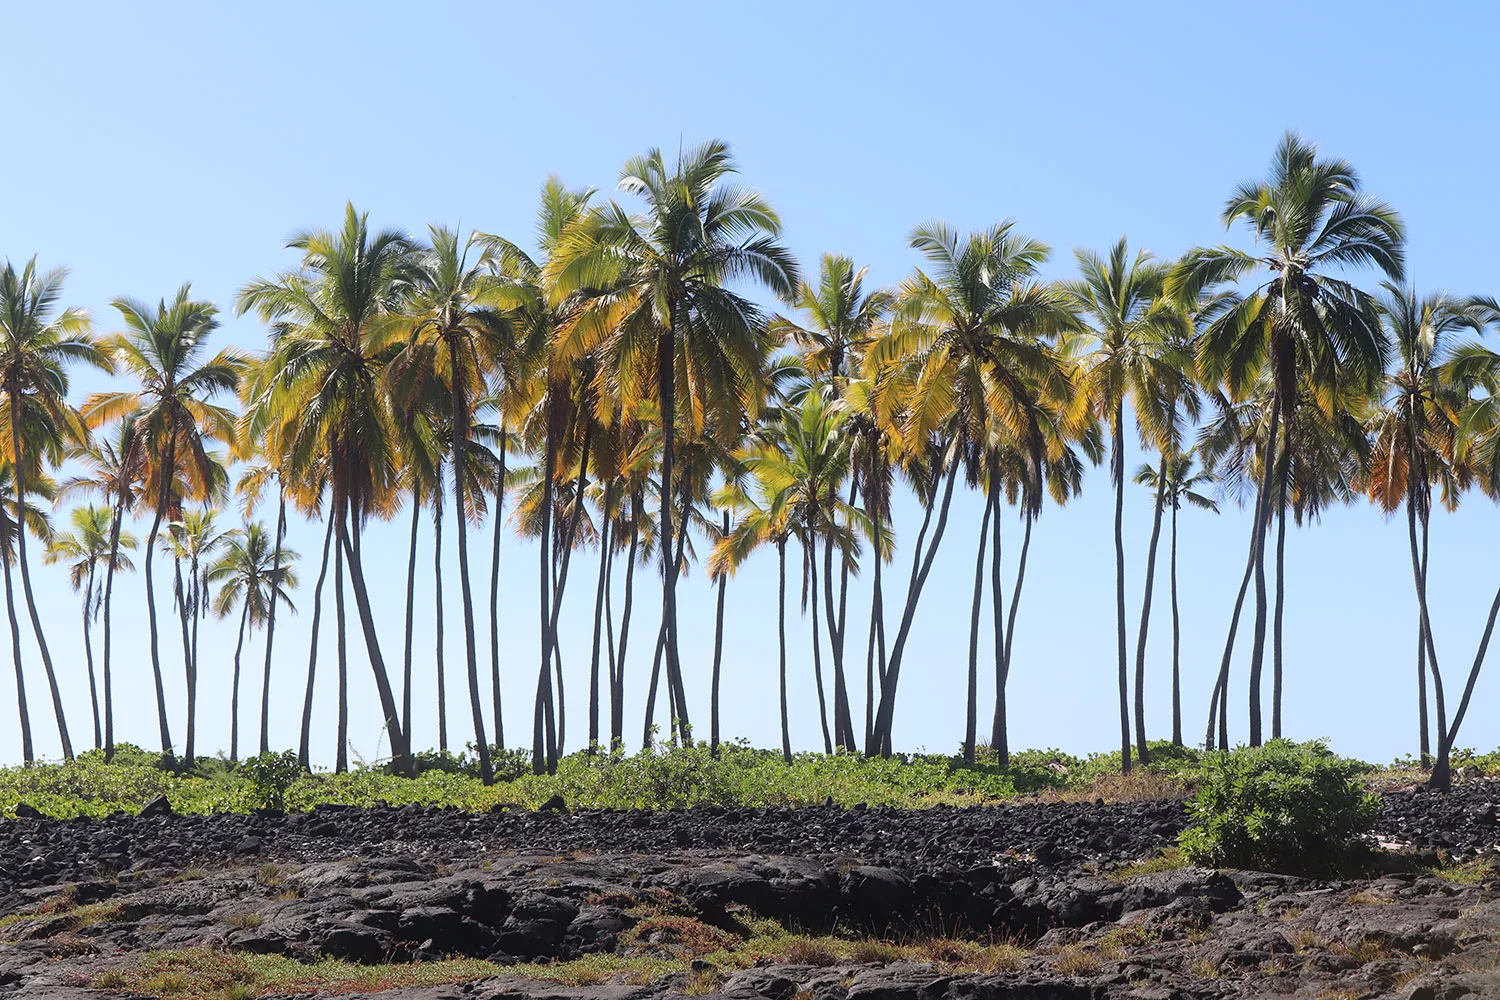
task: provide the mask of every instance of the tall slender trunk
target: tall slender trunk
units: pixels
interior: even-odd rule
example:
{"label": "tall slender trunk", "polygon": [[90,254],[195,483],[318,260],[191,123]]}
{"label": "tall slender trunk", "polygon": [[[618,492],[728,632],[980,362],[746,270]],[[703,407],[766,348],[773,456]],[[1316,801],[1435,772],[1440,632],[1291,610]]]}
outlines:
{"label": "tall slender trunk", "polygon": [[410,773],[412,764],[409,740],[400,724],[399,707],[396,703],[380,649],[363,570],[361,547],[362,530],[352,509],[350,515],[352,531],[346,530],[344,524],[340,523],[341,543],[349,560],[350,578],[367,651],[376,683],[378,695],[392,749],[393,767],[397,773]]}
{"label": "tall slender trunk", "polygon": [[631,527],[624,587],[624,600],[615,675],[612,680],[611,699],[611,751],[623,750],[624,698],[624,678],[633,605],[633,577],[638,560],[639,518],[642,507],[641,491],[637,489],[633,493]]}
{"label": "tall slender trunk", "polygon": [[[847,671],[844,660],[844,654],[847,636],[847,606],[848,584],[851,568],[849,558],[840,558],[840,580],[837,619],[837,641],[835,645],[836,689],[836,718],[841,715],[843,728],[842,745],[849,753],[857,753],[860,741],[856,737],[853,729],[851,704],[848,692]],[[848,505],[852,511],[857,501],[859,483],[857,477],[851,476]],[[825,573],[826,584],[830,587],[832,578],[829,573]],[[831,554],[825,550],[825,563]]]}
{"label": "tall slender trunk", "polygon": [[345,604],[344,599],[343,572],[346,547],[343,543],[344,526],[342,511],[335,514],[339,541],[335,554],[335,570],[334,583],[336,622],[337,678],[338,683],[336,736],[337,742],[335,773],[342,774],[348,772],[348,683]]}
{"label": "tall slender trunk", "polygon": [[[1417,594],[1421,628],[1432,676],[1439,734],[1439,759],[1434,768],[1433,777],[1435,787],[1446,787],[1446,783],[1439,786],[1436,781],[1440,769],[1444,772],[1443,783],[1447,782],[1448,756],[1452,742],[1447,738],[1448,728],[1442,680],[1435,649],[1427,600],[1426,583],[1422,569],[1416,525],[1419,516],[1409,494],[1408,499],[1408,520],[1410,551]],[[1482,659],[1477,659],[1469,683],[1473,685]],[[1487,628],[1481,647],[1481,657],[1489,638],[1489,631]],[[1464,699],[1465,708],[1467,703],[1467,692]]]}
{"label": "tall slender trunk", "polygon": [[550,634],[553,477],[556,464],[556,442],[550,418],[544,450],[541,508],[542,520],[539,538],[539,571],[540,663],[533,715],[532,767],[535,774],[545,774],[556,754],[555,737],[549,740],[550,732],[546,722],[551,709],[551,638]]}
{"label": "tall slender trunk", "polygon": [[304,770],[310,770],[310,738],[317,656],[322,594],[328,569],[330,550],[335,528],[334,517],[329,517],[325,533],[320,564],[320,570],[314,590],[313,611],[310,630],[311,636],[308,666],[299,742],[299,763]]}
{"label": "tall slender trunk", "polygon": [[811,603],[812,643],[813,661],[820,722],[824,745],[825,754],[831,756],[833,752],[833,745],[828,722],[828,716],[821,664],[820,641],[820,633],[818,621],[818,577],[815,554],[816,538],[810,545],[804,540],[803,549],[804,566],[810,576],[811,586]]}
{"label": "tall slender trunk", "polygon": [[199,624],[206,608],[203,592],[204,586],[200,572],[198,557],[194,555],[191,564],[190,606],[189,610],[192,617],[191,637],[192,695],[193,716],[196,717],[196,702],[199,673]]}
{"label": "tall slender trunk", "polygon": [[873,548],[873,579],[871,609],[867,647],[865,705],[865,719],[863,742],[867,745],[873,738],[876,684],[883,680],[883,665],[878,679],[876,672],[876,651],[877,629],[879,624],[881,599],[881,566],[883,559],[880,549],[879,524],[875,526],[876,538]]}
{"label": "tall slender trunk", "polygon": [[[669,322],[665,335],[660,339],[657,362],[659,408],[662,425],[661,498],[660,530],[662,539],[673,538],[672,502],[674,486],[676,388],[675,381],[677,314],[674,302],[669,304]],[[663,615],[668,682],[679,697],[683,692],[678,649],[676,589],[679,570],[668,546],[663,546]],[[682,702],[677,709],[681,713],[679,722],[685,744],[690,741],[690,726],[686,704]]]}
{"label": "tall slender trunk", "polygon": [[0,562],[3,566],[5,592],[18,699],[18,715],[24,763],[30,764],[35,760],[22,660],[19,625],[15,610],[10,559],[0,555]]}
{"label": "tall slender trunk", "polygon": [[1180,621],[1178,597],[1177,523],[1178,501],[1174,498],[1172,506],[1170,552],[1170,597],[1172,620],[1172,744],[1179,748],[1183,746],[1180,675]]}
{"label": "tall slender trunk", "polygon": [[174,572],[184,663],[186,694],[186,732],[183,762],[186,767],[191,767],[195,760],[196,702],[196,679],[189,632],[189,597],[183,585],[180,558],[174,556]]}
{"label": "tall slender trunk", "polygon": [[778,553],[778,598],[779,702],[783,758],[789,765],[793,758],[790,744],[787,683],[787,648],[785,623],[786,613],[786,538],[780,538],[777,543]]}
{"label": "tall slender trunk", "polygon": [[22,425],[19,389],[12,385],[10,396],[10,415],[12,419],[13,479],[15,487],[17,560],[19,565],[23,591],[28,613],[46,674],[54,709],[64,760],[72,761],[74,755],[66,721],[63,703],[52,659],[37,609],[30,580],[25,517],[25,501],[27,489],[22,458],[22,434],[16,431]]}
{"label": "tall slender trunk", "polygon": [[491,582],[489,609],[490,618],[492,710],[493,714],[496,746],[503,750],[505,745],[502,708],[502,698],[499,651],[500,647],[499,632],[498,601],[500,586],[500,563],[505,491],[506,448],[507,434],[503,420],[500,426],[498,449],[498,469],[494,492],[494,517],[495,523],[492,547]]}
{"label": "tall slender trunk", "polygon": [[1279,504],[1275,575],[1275,602],[1273,614],[1273,680],[1272,739],[1280,739],[1282,734],[1283,656],[1283,633],[1285,586],[1286,502],[1286,480],[1284,476]]}
{"label": "tall slender trunk", "polygon": [[983,598],[985,557],[994,503],[992,489],[983,510],[975,568],[974,584],[970,615],[970,630],[968,656],[965,740],[963,750],[964,760],[970,763],[974,762],[977,737],[977,722],[979,621]]}
{"label": "tall slender trunk", "polygon": [[[1497,617],[1500,613],[1500,590],[1497,590],[1462,696],[1451,726],[1440,730],[1438,758],[1429,781],[1430,788],[1447,789],[1451,783],[1450,754],[1467,711],[1494,629]],[[1435,693],[1441,698],[1440,687]],[[1434,680],[1436,685],[1437,677],[1435,673]]]}
{"label": "tall slender trunk", "polygon": [[112,634],[112,589],[115,566],[119,556],[119,544],[125,506],[123,495],[116,504],[111,530],[109,561],[106,565],[103,604],[104,645],[102,666],[104,694],[104,745],[106,761],[112,759],[114,754],[113,697],[111,646]]}
{"label": "tall slender trunk", "polygon": [[95,586],[95,563],[91,561],[88,570],[83,602],[83,633],[89,689],[93,720],[94,749],[102,749],[103,741],[101,711],[96,681],[96,676],[91,639],[91,612],[94,600]]}
{"label": "tall slender trunk", "polygon": [[[721,574],[717,582],[717,589],[714,648],[711,671],[711,709],[710,752],[713,757],[717,758],[719,754],[720,736],[720,693],[721,671],[724,630],[724,614],[727,583],[727,574]],[[726,510],[723,514],[722,529],[724,537],[728,536],[730,529],[730,515]]]}
{"label": "tall slender trunk", "polygon": [[437,488],[434,493],[433,519],[434,533],[433,565],[435,594],[434,617],[435,649],[434,653],[439,751],[446,753],[448,749],[443,588],[442,569],[442,532],[444,507],[441,484],[441,467],[439,467]]}
{"label": "tall slender trunk", "polygon": [[574,491],[574,503],[560,553],[554,553],[557,574],[551,604],[548,632],[548,640],[556,670],[557,712],[558,717],[556,746],[551,749],[548,765],[554,771],[565,740],[565,708],[562,667],[557,632],[571,558],[583,512],[591,438],[590,427],[585,422],[583,442],[580,452],[580,463]]}
{"label": "tall slender trunk", "polygon": [[1149,763],[1150,756],[1145,725],[1145,658],[1154,585],[1154,575],[1165,500],[1168,457],[1163,453],[1153,515],[1153,525],[1148,548],[1141,617],[1137,638],[1135,672],[1135,727],[1138,757],[1142,764]]}
{"label": "tall slender trunk", "polygon": [[[276,535],[273,551],[270,604],[268,609],[261,707],[260,734],[260,753],[269,753],[270,684],[274,634],[276,619],[276,607],[280,600],[281,555],[286,523],[286,508],[284,488],[278,473],[278,511]],[[403,729],[410,728],[403,724]]]}
{"label": "tall slender trunk", "polygon": [[[485,732],[477,662],[477,640],[467,543],[467,522],[465,454],[469,436],[468,412],[464,393],[457,388],[461,372],[461,365],[454,373],[455,388],[452,394],[452,467],[461,600],[465,632],[465,664],[472,721],[482,781],[486,786],[493,783],[493,766]],[[462,351],[451,351],[451,356],[460,356]]]}
{"label": "tall slender trunk", "polygon": [[1274,399],[1264,462],[1262,492],[1266,498],[1266,507],[1256,524],[1254,568],[1256,612],[1249,675],[1249,738],[1251,746],[1260,746],[1262,742],[1262,709],[1261,686],[1266,638],[1268,601],[1264,557],[1266,537],[1272,514],[1269,505],[1271,479],[1276,462],[1278,438],[1280,424],[1281,402],[1279,398]]}
{"label": "tall slender trunk", "polygon": [[153,560],[160,528],[169,500],[172,484],[175,477],[175,436],[169,436],[164,463],[158,471],[158,495],[151,527],[146,541],[144,571],[147,601],[149,636],[149,648],[157,701],[159,732],[163,757],[170,760],[173,755],[159,651],[159,633],[154,595]]}
{"label": "tall slender trunk", "polygon": [[[1426,685],[1426,649],[1425,642],[1426,634],[1419,609],[1417,637],[1418,642],[1417,672],[1419,703],[1419,759],[1423,767],[1431,767],[1431,752]],[[1421,579],[1427,580],[1429,546],[1424,524],[1421,558]]]}
{"label": "tall slender trunk", "polygon": [[[1022,544],[1018,558],[1017,571],[1015,585],[1011,596],[1004,641],[1005,648],[1000,686],[1002,693],[1008,686],[1008,679],[1012,661],[1013,640],[1016,633],[1016,618],[1023,588],[1028,561],[1030,541],[1036,515],[1028,510],[1023,516],[1024,527]],[[1002,733],[1003,741],[1008,743],[1008,736]]]}
{"label": "tall slender trunk", "polygon": [[238,631],[238,636],[233,660],[232,679],[231,716],[231,763],[238,763],[239,701],[241,670],[241,656],[249,607],[248,595],[246,595]]}
{"label": "tall slender trunk", "polygon": [[412,732],[412,704],[415,584],[417,556],[418,532],[422,510],[420,487],[414,483],[412,491],[412,516],[410,532],[407,571],[403,666],[402,725],[407,734]]}
{"label": "tall slender trunk", "polygon": [[1116,403],[1112,421],[1111,477],[1115,488],[1114,535],[1116,586],[1118,686],[1121,737],[1122,773],[1129,774],[1132,768],[1131,757],[1129,683],[1127,654],[1125,584],[1125,564],[1123,538],[1124,474],[1123,431],[1123,399]]}
{"label": "tall slender trunk", "polygon": [[[666,651],[668,626],[664,619],[659,629],[648,690],[643,727],[643,748],[650,748],[654,740],[654,715],[659,681]],[[679,572],[684,553],[687,525],[685,517],[679,526],[675,547],[674,560]],[[676,726],[669,726],[675,742]],[[669,702],[675,699],[675,692],[670,692]],[[669,689],[671,685],[669,672],[668,679]],[[674,716],[669,723],[675,720]]]}
{"label": "tall slender trunk", "polygon": [[[618,675],[618,661],[617,657],[613,600],[613,577],[615,557],[615,546],[611,545],[605,563],[604,616],[604,630],[606,654],[606,679],[608,686],[608,695],[611,700],[611,714],[613,710],[613,695]],[[601,731],[604,724],[601,719]],[[610,750],[614,749],[611,743]]]}
{"label": "tall slender trunk", "polygon": [[999,767],[1008,767],[1008,731],[1007,680],[1004,659],[1006,631],[1003,618],[1005,602],[1001,584],[1002,553],[1002,530],[1001,526],[998,465],[992,452],[987,502],[992,506],[990,569],[992,631],[994,635],[994,668],[996,699],[992,720],[990,741]]}
{"label": "tall slender trunk", "polygon": [[925,532],[927,519],[931,517],[932,507],[929,503],[914,555],[912,578],[900,623],[882,686],[881,696],[876,718],[875,737],[879,745],[867,744],[866,755],[872,756],[878,753],[889,754],[892,737],[894,705],[899,679],[901,663],[918,602],[946,527],[954,485],[957,477],[959,463],[955,455],[947,475],[933,536],[924,553],[921,544],[921,537]]}
{"label": "tall slender trunk", "polygon": [[611,543],[610,538],[611,525],[610,510],[613,488],[613,479],[606,483],[602,509],[602,526],[600,534],[600,555],[593,621],[588,712],[588,752],[593,754],[599,745],[601,685],[600,675],[601,637],[604,615],[604,604],[607,588],[608,566]]}

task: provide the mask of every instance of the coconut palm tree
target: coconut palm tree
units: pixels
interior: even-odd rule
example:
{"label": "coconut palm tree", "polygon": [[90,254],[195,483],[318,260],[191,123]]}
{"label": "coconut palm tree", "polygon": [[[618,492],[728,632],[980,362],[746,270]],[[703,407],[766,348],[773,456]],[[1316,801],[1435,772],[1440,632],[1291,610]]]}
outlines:
{"label": "coconut palm tree", "polygon": [[1174,746],[1183,747],[1181,712],[1180,662],[1180,620],[1178,600],[1178,513],[1184,503],[1217,513],[1218,503],[1201,490],[1215,482],[1215,477],[1207,471],[1195,470],[1193,452],[1164,455],[1158,465],[1141,464],[1134,477],[1134,482],[1147,487],[1156,495],[1162,496],[1171,513],[1169,550],[1170,598],[1172,618],[1172,741]]}
{"label": "coconut palm tree", "polygon": [[96,435],[71,450],[68,459],[83,466],[84,471],[63,481],[58,488],[58,500],[77,494],[95,495],[101,498],[111,511],[111,529],[103,583],[99,601],[102,606],[103,629],[102,672],[103,702],[103,744],[106,760],[112,759],[114,752],[112,654],[112,602],[114,574],[122,566],[121,543],[123,521],[135,508],[141,490],[145,460],[143,443],[135,416],[129,415],[116,425],[112,439],[102,439]]}
{"label": "coconut palm tree", "polygon": [[[582,306],[561,326],[556,349],[562,361],[571,362],[602,347],[605,369],[615,373],[627,391],[656,398],[662,435],[659,495],[661,539],[675,538],[672,516],[679,401],[688,403],[684,416],[697,428],[711,412],[720,426],[734,425],[741,412],[753,408],[753,367],[763,356],[764,325],[758,308],[727,285],[743,279],[757,283],[783,299],[793,296],[799,277],[796,261],[779,241],[781,221],[765,200],[754,191],[724,183],[736,169],[727,144],[713,140],[681,152],[671,167],[656,148],[625,163],[618,188],[645,201],[646,214],[634,217],[615,202],[591,212],[564,233],[546,269],[559,296],[579,294]],[[680,713],[677,726],[684,742],[692,739],[679,662],[676,604],[677,569],[670,544],[661,545],[665,645],[668,676]]]}
{"label": "coconut palm tree", "polygon": [[53,535],[44,560],[48,563],[67,562],[72,590],[82,594],[83,633],[91,703],[93,713],[95,750],[104,748],[102,717],[91,639],[92,625],[97,621],[103,598],[102,587],[96,586],[97,567],[104,562],[111,568],[128,571],[134,568],[130,560],[120,549],[134,550],[137,543],[133,535],[125,533],[115,537],[113,510],[89,505],[73,509],[69,518],[74,530]]}
{"label": "coconut palm tree", "polygon": [[162,678],[152,562],[163,521],[187,495],[207,498],[222,468],[208,451],[214,441],[233,445],[237,437],[233,411],[212,401],[218,394],[234,394],[244,367],[244,356],[230,347],[207,359],[207,339],[219,325],[213,304],[191,299],[191,286],[184,283],[170,302],[164,299],[154,306],[131,298],[117,298],[112,304],[121,314],[126,330],[109,338],[107,346],[122,367],[139,383],[136,389],[95,393],[86,400],[82,411],[91,428],[133,417],[140,440],[145,483],[144,492],[155,508],[145,545],[144,566],[152,669],[157,693],[158,720],[163,756],[173,756]]}
{"label": "coconut palm tree", "polygon": [[[273,327],[268,367],[278,375],[267,389],[270,408],[283,425],[277,432],[288,474],[300,478],[320,473],[329,484],[335,528],[335,583],[341,582],[343,560],[347,560],[362,631],[397,771],[410,769],[410,746],[391,687],[370,604],[361,551],[363,529],[370,516],[387,516],[395,509],[399,435],[382,375],[385,366],[402,347],[401,332],[408,327],[402,313],[413,279],[412,242],[394,229],[371,233],[367,217],[350,204],[340,231],[310,230],[293,235],[287,246],[302,253],[300,267],[271,279],[256,279],[242,288],[236,302],[237,315],[252,310]],[[336,589],[336,610],[342,606],[342,591]]]}
{"label": "coconut palm tree", "polygon": [[[1073,324],[1066,307],[1055,289],[1035,281],[1036,270],[1051,252],[1045,244],[1020,235],[1009,221],[964,237],[940,221],[914,229],[909,243],[928,260],[931,275],[919,268],[902,283],[890,331],[870,347],[869,366],[881,388],[881,419],[895,428],[906,456],[921,467],[917,488],[924,510],[903,612],[886,670],[867,755],[888,748],[901,663],[920,594],[945,531],[954,482],[962,465],[977,483],[984,439],[992,419],[1006,425],[1012,437],[1034,454],[1042,449],[1042,433],[1032,413],[1038,394],[1066,395],[1067,378],[1060,360],[1046,340]],[[922,545],[935,507],[940,515],[925,550]]]}
{"label": "coconut palm tree", "polygon": [[230,760],[238,760],[240,665],[247,623],[253,633],[255,628],[268,624],[272,607],[276,602],[284,603],[289,611],[296,613],[288,592],[297,586],[297,576],[292,564],[300,557],[296,552],[284,547],[277,558],[275,545],[263,524],[252,521],[240,532],[227,539],[224,550],[207,569],[204,575],[204,584],[220,588],[213,601],[213,611],[220,620],[232,613],[237,604],[241,610],[237,642],[233,661]]}
{"label": "coconut palm tree", "polygon": [[[38,272],[34,257],[18,271],[8,259],[0,270],[0,392],[7,459],[17,476],[16,492],[23,497],[28,493],[27,474],[44,460],[57,465],[68,444],[82,443],[89,436],[80,416],[66,401],[69,365],[82,362],[106,371],[112,370],[110,359],[93,336],[88,312],[74,308],[58,311],[66,269]],[[51,689],[57,691],[54,667],[33,594],[25,532],[18,532],[15,539],[23,591],[30,621]],[[54,707],[64,758],[72,759],[72,749],[61,699],[54,693]]]}
{"label": "coconut palm tree", "polygon": [[[168,532],[162,539],[162,549],[173,556],[175,569],[174,600],[179,612],[183,635],[187,698],[186,729],[183,762],[187,768],[195,762],[198,667],[198,623],[208,612],[209,605],[206,582],[201,575],[202,570],[236,530],[220,531],[217,525],[218,508],[205,506],[202,510],[184,511],[180,519],[168,524]],[[212,499],[220,499],[226,477],[221,467]],[[189,571],[185,585],[180,568],[184,562],[188,563]]]}
{"label": "coconut palm tree", "polygon": [[[14,480],[9,464],[0,459],[0,563],[3,567],[4,584],[17,691],[19,724],[24,762],[30,764],[35,760],[21,653],[20,628],[16,614],[12,578],[12,567],[17,558],[19,525],[23,521],[29,533],[45,543],[50,540],[52,532],[50,520],[41,508],[26,500],[18,506]],[[51,500],[55,494],[55,488],[50,478],[34,469],[32,474],[22,478],[31,484],[31,495]],[[60,693],[53,676],[49,674],[49,685],[55,705],[60,703]]]}
{"label": "coconut palm tree", "polygon": [[[1241,185],[1230,197],[1221,216],[1226,228],[1242,221],[1253,234],[1258,254],[1224,246],[1191,249],[1173,269],[1167,290],[1187,304],[1198,300],[1204,291],[1225,282],[1241,283],[1265,277],[1231,302],[1198,336],[1199,376],[1206,385],[1223,385],[1232,397],[1241,398],[1253,389],[1263,368],[1269,371],[1273,405],[1272,424],[1291,428],[1302,382],[1310,384],[1311,396],[1329,417],[1341,373],[1372,387],[1385,369],[1387,348],[1374,298],[1342,276],[1349,268],[1375,268],[1392,281],[1401,281],[1404,270],[1404,225],[1392,208],[1363,194],[1356,170],[1344,160],[1318,157],[1316,147],[1289,131],[1278,146],[1268,180]],[[1267,443],[1248,561],[1254,568],[1257,613],[1250,665],[1250,743],[1258,746],[1262,738],[1260,686],[1264,655],[1267,607],[1263,557],[1270,499],[1267,492],[1276,463],[1277,433],[1274,428]]]}

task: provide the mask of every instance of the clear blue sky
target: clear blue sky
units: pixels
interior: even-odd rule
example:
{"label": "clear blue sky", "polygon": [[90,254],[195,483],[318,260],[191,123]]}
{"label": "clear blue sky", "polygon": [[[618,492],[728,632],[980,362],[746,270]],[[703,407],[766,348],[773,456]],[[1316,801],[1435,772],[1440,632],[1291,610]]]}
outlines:
{"label": "clear blue sky", "polygon": [[[938,217],[966,229],[1008,218],[1058,249],[1048,275],[1068,275],[1074,246],[1105,247],[1122,234],[1164,256],[1223,237],[1217,213],[1234,183],[1263,174],[1279,134],[1292,127],[1359,167],[1370,190],[1394,203],[1409,224],[1411,273],[1421,288],[1496,293],[1497,133],[1496,9],[1486,4],[1268,4],[662,4],[486,5],[482,4],[16,5],[7,12],[5,154],[0,159],[0,254],[72,267],[68,302],[90,308],[101,331],[117,329],[114,295],[165,296],[185,280],[227,310],[240,283],[295,263],[281,244],[295,228],[335,224],[347,198],[381,224],[419,230],[431,220],[528,238],[537,191],[546,173],[609,190],[628,155],[716,136],[732,141],[745,175],[782,213],[790,246],[811,266],[823,250],[853,254],[880,283],[895,283],[916,261],[904,242],[913,224]],[[1294,737],[1329,736],[1339,750],[1381,760],[1415,749],[1414,604],[1403,527],[1360,505],[1293,534],[1288,544],[1287,730]],[[1115,742],[1111,535],[1106,477],[1096,470],[1072,507],[1047,510],[1036,530],[1011,679],[1012,744],[1099,750]],[[961,741],[967,610],[979,504],[962,496],[920,613],[895,728],[899,747],[950,750]],[[1248,515],[1230,508],[1221,516],[1185,512],[1181,565],[1186,723],[1198,733],[1243,557]],[[1500,516],[1478,496],[1433,523],[1431,604],[1450,689],[1460,686],[1500,571],[1493,557]],[[776,742],[774,561],[762,558],[732,583],[726,650],[725,730],[766,746]],[[537,645],[533,549],[506,536],[504,618],[508,734],[524,736]],[[151,745],[155,735],[138,576],[117,594],[120,737]],[[305,555],[303,613],[280,627],[273,744],[294,745],[319,532],[297,521],[289,542]],[[77,605],[59,568],[35,574],[80,745],[89,741]],[[367,544],[386,654],[400,661],[405,523],[374,528]],[[563,634],[573,746],[582,734],[592,560],[577,562]],[[232,623],[204,627],[201,740],[225,744]],[[706,719],[706,658],[712,642],[712,594],[698,576],[684,592],[682,614],[695,717]],[[366,757],[378,754],[379,718],[361,646],[352,635],[353,743]],[[1150,640],[1151,730],[1167,736],[1168,617],[1161,601]],[[1139,487],[1127,497],[1131,605],[1137,614],[1150,499]],[[1495,667],[1481,685],[1462,742],[1489,747],[1500,743]],[[795,741],[817,744],[807,645],[794,645]],[[26,639],[38,751],[57,754],[43,678]],[[460,701],[462,647],[455,579],[448,588],[450,687]],[[173,631],[162,640],[180,746],[180,656]],[[226,318],[223,340],[254,350],[265,336],[255,321]],[[418,691],[417,743],[435,740],[430,692]],[[429,575],[422,576],[419,652],[431,650]],[[1232,700],[1236,737],[1246,733],[1242,660]],[[320,710],[317,755],[332,760],[332,712]],[[332,644],[324,646],[320,706],[332,708]],[[19,758],[19,738],[0,723],[0,761]],[[0,718],[11,718],[9,666],[0,671]],[[902,540],[915,534],[914,508],[896,510]],[[649,665],[644,637],[629,668],[636,682]],[[248,685],[257,675],[259,637],[247,653]],[[636,719],[643,687],[633,684],[628,712]],[[77,395],[105,383],[79,373]],[[1006,519],[1011,555],[1020,532]],[[907,549],[889,578],[904,578]]]}

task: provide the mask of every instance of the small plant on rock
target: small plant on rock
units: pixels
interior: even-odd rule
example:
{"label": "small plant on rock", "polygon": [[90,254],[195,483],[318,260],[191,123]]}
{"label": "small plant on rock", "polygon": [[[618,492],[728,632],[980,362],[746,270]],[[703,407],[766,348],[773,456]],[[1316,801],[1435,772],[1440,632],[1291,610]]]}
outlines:
{"label": "small plant on rock", "polygon": [[286,809],[286,794],[303,771],[294,751],[288,750],[280,753],[266,752],[246,760],[239,767],[251,784],[252,793],[258,798],[263,807],[281,810]]}
{"label": "small plant on rock", "polygon": [[1356,838],[1370,829],[1378,815],[1379,803],[1357,780],[1366,765],[1334,755],[1321,740],[1302,744],[1277,739],[1261,747],[1242,749],[1222,755],[1204,769],[1198,791],[1188,803],[1190,824],[1179,837],[1184,857],[1196,864],[1295,872],[1336,869],[1355,845]]}

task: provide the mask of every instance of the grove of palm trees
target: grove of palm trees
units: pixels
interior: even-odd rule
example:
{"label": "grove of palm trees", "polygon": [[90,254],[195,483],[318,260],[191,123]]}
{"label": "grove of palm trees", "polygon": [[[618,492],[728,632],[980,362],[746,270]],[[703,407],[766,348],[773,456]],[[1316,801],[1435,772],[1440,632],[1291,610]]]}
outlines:
{"label": "grove of palm trees", "polygon": [[[351,688],[374,689],[390,769],[411,775],[432,755],[413,743],[414,711],[436,714],[439,754],[469,754],[484,783],[518,747],[542,775],[571,753],[612,754],[636,746],[729,746],[721,694],[737,632],[775,630],[776,661],[756,664],[757,683],[777,689],[781,755],[810,744],[828,755],[891,756],[904,696],[914,686],[953,685],[946,749],[1004,770],[1012,758],[1007,684],[1047,666],[1012,653],[1036,603],[1065,599],[1026,586],[1034,536],[1069,530],[1097,537],[1095,572],[1113,575],[1112,606],[1077,608],[1079,619],[1113,631],[1115,655],[1092,680],[1117,694],[1119,768],[1150,762],[1162,742],[1211,750],[1282,739],[1287,675],[1300,661],[1285,640],[1288,535],[1364,502],[1405,523],[1411,578],[1372,583],[1410,593],[1413,644],[1388,654],[1408,663],[1411,741],[1434,787],[1446,787],[1500,610],[1497,590],[1476,649],[1434,629],[1427,596],[1433,507],[1500,500],[1500,303],[1490,296],[1412,284],[1403,219],[1342,159],[1288,132],[1263,167],[1203,219],[1204,243],[1173,259],[1130,243],[1060,252],[1015,219],[917,223],[907,238],[917,264],[895,287],[876,287],[855,253],[799,261],[786,246],[773,191],[759,192],[720,140],[627,160],[612,192],[546,179],[531,234],[431,226],[420,235],[382,227],[361,206],[294,234],[228,303],[201,301],[190,285],[116,298],[110,317],[69,307],[66,270],[18,257],[0,270],[0,545],[21,756],[32,764],[36,731],[55,728],[64,758],[125,743],[117,705],[122,689],[150,691],[151,720],[131,727],[174,770],[221,751],[232,762],[273,751],[271,719],[299,718],[298,762],[350,771]],[[1220,568],[1237,596],[1221,610],[1222,657],[1182,657],[1179,561],[1201,520],[1229,504],[1248,510],[1249,538]],[[520,577],[505,560],[508,540],[528,539],[539,654],[518,655],[501,613]],[[686,655],[679,591],[708,587],[714,607],[712,659]],[[754,560],[776,568],[776,621],[737,615],[739,571]],[[964,604],[931,608],[934,560],[941,549],[965,553]],[[966,664],[933,664],[921,631],[933,620],[968,637]],[[263,350],[238,351],[219,335],[227,311],[265,325]],[[65,568],[78,605],[40,607],[31,579]],[[1113,524],[1090,524],[1064,508],[1085,489],[1109,491]],[[233,626],[232,657],[200,659],[200,631],[211,617]],[[402,558],[364,543],[371,524],[393,521],[411,534]],[[204,670],[232,670],[229,703],[197,697]],[[48,635],[83,628],[83,662],[52,656]],[[72,393],[69,378],[84,368],[111,376],[110,389]],[[371,594],[404,592],[405,621],[380,617]],[[146,649],[120,643],[120,616],[146,620]],[[293,551],[288,522],[315,525],[320,549]],[[277,627],[292,615],[311,624],[311,645],[290,643]],[[1149,535],[1126,532],[1126,508],[1149,511]],[[955,517],[955,495],[977,496],[979,519]],[[1183,697],[1189,676],[1213,687],[1206,704]],[[810,705],[816,730],[793,732],[795,704]],[[504,729],[505,705],[525,706],[526,729]],[[567,685],[563,662],[587,664],[587,686]],[[645,693],[645,714],[627,713],[626,690]],[[1168,704],[1171,730],[1154,732],[1151,712]],[[418,646],[416,624],[431,620],[436,646]],[[85,714],[63,692],[88,691]],[[1061,260],[1072,277],[1043,278]]]}

